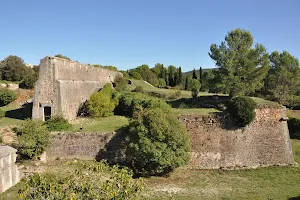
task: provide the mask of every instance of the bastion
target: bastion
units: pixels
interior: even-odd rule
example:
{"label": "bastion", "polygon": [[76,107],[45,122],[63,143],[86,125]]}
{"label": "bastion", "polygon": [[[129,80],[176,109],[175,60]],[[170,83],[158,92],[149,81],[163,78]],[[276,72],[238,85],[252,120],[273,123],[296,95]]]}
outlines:
{"label": "bastion", "polygon": [[123,75],[119,72],[84,64],[56,57],[46,57],[40,61],[40,67],[39,78],[35,85],[34,99],[33,102],[32,118],[37,119],[46,120],[52,116],[58,115],[62,116],[68,120],[72,120],[76,118],[80,106],[89,98],[91,94],[100,89],[107,83],[113,83],[117,76],[121,76]]}

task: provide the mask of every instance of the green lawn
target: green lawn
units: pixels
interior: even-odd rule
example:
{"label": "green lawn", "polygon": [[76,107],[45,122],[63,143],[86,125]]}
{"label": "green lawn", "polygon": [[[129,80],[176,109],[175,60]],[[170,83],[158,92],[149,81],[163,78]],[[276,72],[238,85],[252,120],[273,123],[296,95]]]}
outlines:
{"label": "green lawn", "polygon": [[[242,199],[265,200],[286,200],[290,198],[300,196],[300,167],[268,167],[266,168],[262,168],[247,170],[226,171],[222,170],[193,170],[179,169],[174,172],[167,178],[157,177],[153,177],[146,180],[146,183],[152,192],[151,199],[155,200],[168,199],[188,200],[209,199],[223,199],[238,200]],[[300,162],[300,140],[292,140],[293,150],[296,162]]]}
{"label": "green lawn", "polygon": [[[131,79],[132,83],[132,86],[137,87],[135,86],[139,86],[143,87],[146,92],[156,92],[168,95],[171,95],[177,91],[174,89],[164,89],[150,86],[150,85],[141,80],[137,80]],[[181,98],[187,98],[191,97],[191,91],[181,90],[180,89],[181,94]],[[202,96],[206,96],[215,95],[215,93],[201,92],[197,95]],[[223,94],[219,94],[217,95],[224,96],[224,94]]]}
{"label": "green lawn", "polygon": [[129,119],[125,117],[121,116],[109,116],[111,117],[99,118],[78,118],[72,126],[72,129],[67,132],[75,132],[80,130],[80,128],[83,128],[83,131],[86,132],[108,132],[115,131],[129,124]]}
{"label": "green lawn", "polygon": [[221,112],[222,111],[212,108],[189,108],[191,109],[187,108],[173,108],[174,113],[177,115],[191,114],[204,115],[209,115],[217,112]]}

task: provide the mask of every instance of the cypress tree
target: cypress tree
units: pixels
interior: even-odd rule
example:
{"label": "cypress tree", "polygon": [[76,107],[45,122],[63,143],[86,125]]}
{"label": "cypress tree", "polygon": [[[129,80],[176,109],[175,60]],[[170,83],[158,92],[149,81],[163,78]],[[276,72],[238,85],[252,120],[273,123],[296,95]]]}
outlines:
{"label": "cypress tree", "polygon": [[197,79],[196,71],[194,67],[192,78],[193,79]]}
{"label": "cypress tree", "polygon": [[177,85],[180,85],[182,82],[182,71],[181,67],[179,67],[177,77]]}
{"label": "cypress tree", "polygon": [[185,86],[185,90],[188,90],[188,76],[186,76]]}

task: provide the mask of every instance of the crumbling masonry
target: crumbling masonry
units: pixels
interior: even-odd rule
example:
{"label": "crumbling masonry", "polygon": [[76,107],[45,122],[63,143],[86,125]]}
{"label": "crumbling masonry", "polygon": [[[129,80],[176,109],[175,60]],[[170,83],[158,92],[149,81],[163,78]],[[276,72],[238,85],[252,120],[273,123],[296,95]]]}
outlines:
{"label": "crumbling masonry", "polygon": [[79,106],[89,98],[91,94],[100,89],[107,83],[112,83],[117,76],[122,76],[121,73],[110,70],[83,64],[77,62],[65,60],[65,59],[54,57],[46,57],[40,61],[40,66],[39,79],[35,86],[35,91],[33,105],[32,118],[44,120],[51,116],[59,115],[69,120],[72,120],[76,118]]}

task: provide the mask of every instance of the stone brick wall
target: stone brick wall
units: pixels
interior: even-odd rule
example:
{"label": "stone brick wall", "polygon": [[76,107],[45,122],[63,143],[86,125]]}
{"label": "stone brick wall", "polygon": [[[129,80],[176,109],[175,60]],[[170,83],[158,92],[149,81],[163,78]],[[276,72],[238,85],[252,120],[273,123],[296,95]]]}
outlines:
{"label": "stone brick wall", "polygon": [[39,79],[35,86],[35,92],[33,104],[33,112],[32,117],[44,120],[44,107],[51,107],[51,115],[61,115],[69,120],[75,119],[81,103],[82,103],[88,99],[92,93],[102,88],[107,83],[112,83],[117,76],[122,76],[121,73],[106,69],[83,64],[55,57],[46,57],[41,60],[40,66]]}
{"label": "stone brick wall", "polygon": [[209,169],[224,168],[230,169],[235,168],[253,168],[261,166],[284,165],[293,165],[295,164],[292,151],[287,124],[287,122],[280,120],[286,116],[285,109],[280,107],[276,108],[260,108],[256,109],[256,119],[248,126],[244,128],[235,127],[227,116],[216,116],[182,115],[179,118],[186,127],[190,137],[192,156],[190,167],[195,168]]}
{"label": "stone brick wall", "polygon": [[105,145],[110,141],[114,134],[115,133],[84,133],[81,132],[77,133],[56,134],[54,135],[48,148],[45,155],[47,160],[53,160],[58,158],[65,159],[74,159],[72,158],[87,160],[91,160],[95,159],[99,152],[105,149]]}
{"label": "stone brick wall", "polygon": [[[288,129],[286,121],[280,119],[286,117],[285,109],[281,107],[275,108],[260,108],[256,109],[256,117],[255,121],[245,128],[239,128],[234,126],[226,115],[211,116],[191,115],[183,115],[179,116],[179,120],[184,124],[190,137],[192,158],[189,167],[191,168],[210,169],[225,168],[229,169],[240,168],[253,168],[261,166],[282,165],[293,165],[295,164],[292,152]],[[69,134],[55,135],[47,152],[48,159],[65,158],[94,159],[100,151],[105,149],[105,145],[110,142],[115,133],[100,134],[92,133],[76,133],[74,134]],[[111,150],[118,148],[118,144],[113,144],[114,148]],[[115,138],[114,142],[120,141]]]}

